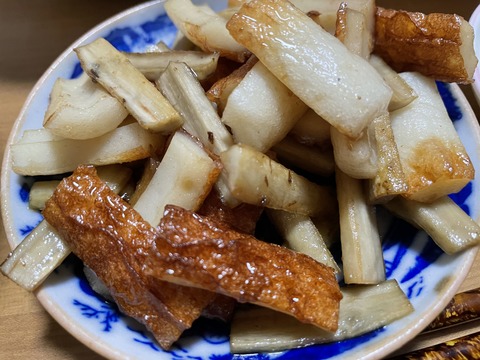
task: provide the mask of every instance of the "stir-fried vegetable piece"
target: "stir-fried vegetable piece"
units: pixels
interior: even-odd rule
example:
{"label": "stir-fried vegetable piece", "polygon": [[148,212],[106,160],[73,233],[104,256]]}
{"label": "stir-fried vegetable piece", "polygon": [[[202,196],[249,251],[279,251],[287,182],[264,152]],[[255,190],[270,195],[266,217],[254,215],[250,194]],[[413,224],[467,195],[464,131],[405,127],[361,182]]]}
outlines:
{"label": "stir-fried vegetable piece", "polygon": [[141,126],[149,130],[167,134],[179,128],[183,122],[181,116],[155,87],[152,83],[147,80],[143,74],[132,65],[125,55],[117,50],[102,37],[88,44],[75,49],[84,71],[95,81],[101,84],[110,94],[118,99],[138,121]]}
{"label": "stir-fried vegetable piece", "polygon": [[[56,269],[71,252],[70,248],[51,225],[43,219],[32,231],[14,250],[2,264],[0,268],[1,272],[26,290],[33,291],[45,280],[52,271]],[[130,178],[132,173],[131,169],[127,167],[119,165],[112,165],[98,168],[98,174],[114,192],[118,193],[123,188]]]}
{"label": "stir-fried vegetable piece", "polygon": [[377,72],[367,61],[352,53],[337,39],[324,30],[304,13],[286,0],[277,0],[265,2],[260,0],[253,0],[244,4],[227,24],[227,28],[235,39],[254,53],[266,67],[298,97],[341,132],[356,139],[373,118],[387,109],[391,96],[391,91]]}
{"label": "stir-fried vegetable piece", "polygon": [[354,337],[365,333],[388,324],[413,312],[413,307],[395,280],[390,280],[376,285],[362,285],[350,286],[342,288],[343,298],[340,303],[339,324],[338,330],[333,333],[325,331],[313,326],[303,324],[293,318],[268,309],[258,308],[239,309],[234,317],[230,337],[231,352],[240,353],[273,352],[297,347],[301,347],[313,344],[337,341]]}
{"label": "stir-fried vegetable piece", "polygon": [[439,247],[448,254],[453,254],[473,246],[480,244],[480,226],[470,217],[449,197],[446,196],[431,203],[424,203],[398,197],[384,204],[384,206],[398,216],[408,221],[422,229],[429,234]]}

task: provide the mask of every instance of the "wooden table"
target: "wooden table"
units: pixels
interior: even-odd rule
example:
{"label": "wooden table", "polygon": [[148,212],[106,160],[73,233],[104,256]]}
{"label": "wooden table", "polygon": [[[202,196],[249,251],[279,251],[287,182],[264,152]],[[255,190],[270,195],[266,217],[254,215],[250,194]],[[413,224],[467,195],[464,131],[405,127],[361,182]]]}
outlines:
{"label": "wooden table", "polygon": [[[10,129],[31,89],[36,81],[59,54],[77,38],[93,26],[108,17],[139,2],[132,0],[101,1],[89,0],[78,1],[68,0],[0,0],[0,134],[0,154],[3,158],[4,148]],[[0,359],[85,359],[97,359],[101,358],[75,339],[56,323],[39,304],[33,294],[27,292],[18,287],[4,277],[0,275]],[[402,7],[410,10],[456,12],[468,19],[476,4],[471,0],[458,0],[454,2],[421,1],[402,1]],[[480,287],[480,255],[473,268],[460,289],[464,291]],[[6,257],[9,250],[5,235],[1,230],[0,235],[0,261]],[[480,111],[475,102],[470,87],[463,87],[478,117],[480,118]],[[399,1],[377,1],[381,5],[395,7]]]}

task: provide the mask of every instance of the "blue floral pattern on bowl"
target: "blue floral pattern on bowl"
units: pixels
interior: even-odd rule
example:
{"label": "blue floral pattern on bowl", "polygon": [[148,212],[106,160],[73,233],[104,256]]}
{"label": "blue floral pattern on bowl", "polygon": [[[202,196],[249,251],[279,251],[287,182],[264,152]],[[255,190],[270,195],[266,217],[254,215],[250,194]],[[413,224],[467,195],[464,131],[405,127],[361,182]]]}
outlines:
{"label": "blue floral pattern on bowl", "polygon": [[[463,273],[475,254],[468,252],[455,256],[446,256],[426,234],[399,219],[389,219],[388,228],[384,237],[383,248],[388,279],[395,278],[417,309],[414,314],[388,326],[356,338],[333,343],[312,346],[279,353],[236,355],[229,352],[228,326],[214,321],[201,319],[189,330],[181,338],[170,351],[163,351],[144,327],[120,313],[117,307],[93,292],[83,274],[82,265],[74,256],[70,256],[45,283],[39,295],[40,300],[58,321],[73,334],[103,355],[114,358],[197,359],[351,359],[375,357],[379,354],[385,354],[406,341],[394,343],[418,322],[426,326],[433,316],[432,312],[438,312],[453,294],[452,284],[458,284],[450,274]],[[104,23],[78,41],[77,46],[98,37],[103,36],[121,51],[142,51],[161,40],[171,46],[175,38],[176,29],[163,10],[162,1],[156,1],[138,7]],[[41,90],[31,97],[21,116],[23,122],[17,131],[21,133],[24,129],[40,127],[53,81],[58,77],[77,77],[82,70],[70,49],[57,60],[51,73],[45,75],[41,82]],[[28,193],[32,181],[10,173],[2,176],[10,185],[9,197],[11,204],[6,220],[16,244],[41,221],[40,215],[27,209]],[[457,87],[439,82],[438,87],[451,118],[465,143],[475,165],[479,164],[476,133],[475,122]],[[461,192],[451,197],[474,217],[478,217],[479,182],[475,179]],[[218,8],[224,7],[224,2],[210,1]],[[383,212],[382,217],[388,218],[387,214]],[[102,339],[96,342],[92,339]]]}

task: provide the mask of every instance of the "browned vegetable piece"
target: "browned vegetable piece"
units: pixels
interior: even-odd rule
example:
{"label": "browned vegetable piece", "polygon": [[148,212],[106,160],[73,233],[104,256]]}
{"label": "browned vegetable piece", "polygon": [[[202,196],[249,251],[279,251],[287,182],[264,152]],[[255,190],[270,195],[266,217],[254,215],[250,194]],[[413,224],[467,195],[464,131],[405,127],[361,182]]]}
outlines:
{"label": "browned vegetable piece", "polygon": [[410,12],[399,10],[385,9],[378,6],[376,15],[375,42],[374,52],[381,56],[388,64],[398,72],[409,71],[417,71],[441,81],[464,83],[471,83],[477,62],[473,46],[473,29],[469,23],[459,15],[434,13],[428,15],[418,12]]}
{"label": "browned vegetable piece", "polygon": [[328,331],[335,331],[338,326],[338,317],[339,303],[342,297],[333,269],[317,262],[308,256],[290,250],[280,246],[260,241],[251,236],[234,231],[213,220],[175,206],[168,206],[159,226],[162,236],[156,239],[156,248],[145,264],[145,272],[156,278],[184,285],[194,286],[224,294],[235,298],[240,302],[251,302],[292,315],[302,322],[313,324]]}
{"label": "browned vegetable piece", "polygon": [[214,83],[210,89],[206,93],[209,100],[213,102],[217,105],[218,112],[221,116],[226,105],[228,98],[231,93],[241,81],[252,67],[259,61],[255,56],[251,56],[247,61],[228,75]]}
{"label": "browned vegetable piece", "polygon": [[162,347],[168,349],[201,313],[204,308],[214,299],[215,294],[203,290],[179,286],[157,280],[147,283],[147,278],[142,271],[142,267],[149,250],[159,235],[157,231],[142,219],[139,214],[106,186],[97,176],[93,167],[80,166],[70,177],[63,180],[52,197],[47,203],[44,212],[45,219],[55,228],[76,254],[105,284],[122,311],[147,326]]}

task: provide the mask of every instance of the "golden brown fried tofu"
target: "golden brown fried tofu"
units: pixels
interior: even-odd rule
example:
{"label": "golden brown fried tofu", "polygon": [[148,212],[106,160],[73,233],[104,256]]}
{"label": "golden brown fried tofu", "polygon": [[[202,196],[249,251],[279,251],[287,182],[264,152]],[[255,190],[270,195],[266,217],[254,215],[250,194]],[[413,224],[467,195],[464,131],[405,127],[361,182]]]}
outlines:
{"label": "golden brown fried tofu", "polygon": [[106,285],[122,312],[132,317],[147,326],[162,347],[168,349],[201,313],[206,306],[214,299],[215,294],[203,290],[185,287],[156,280],[148,282],[142,270],[142,265],[153,243],[159,235],[158,231],[145,222],[138,213],[107,187],[97,176],[93,167],[80,166],[70,177],[63,180],[52,197],[47,203],[44,212],[45,219],[55,228],[76,254]]}
{"label": "golden brown fried tofu", "polygon": [[448,82],[471,83],[477,63],[477,59],[473,48],[473,29],[469,23],[459,15],[434,13],[428,15],[418,12],[410,12],[399,10],[385,9],[378,6],[376,16],[375,41],[374,52],[379,55],[393,68],[398,72],[411,71],[416,71],[439,80]]}
{"label": "golden brown fried tofu", "polygon": [[207,197],[198,212],[201,215],[216,219],[218,221],[226,224],[233,229],[249,234],[253,234],[257,223],[263,211],[263,207],[243,203],[233,208],[229,207],[228,205],[224,204],[220,196],[214,188]]}
{"label": "golden brown fried tofu", "polygon": [[329,331],[335,331],[338,326],[338,308],[342,296],[332,268],[317,262],[308,256],[283,247],[258,240],[252,236],[234,231],[213,220],[175,206],[167,206],[159,228],[162,236],[156,239],[156,249],[145,265],[145,271],[153,277],[183,285],[198,287],[230,296],[241,302],[250,302],[277,310],[291,315],[303,322],[312,324]]}

